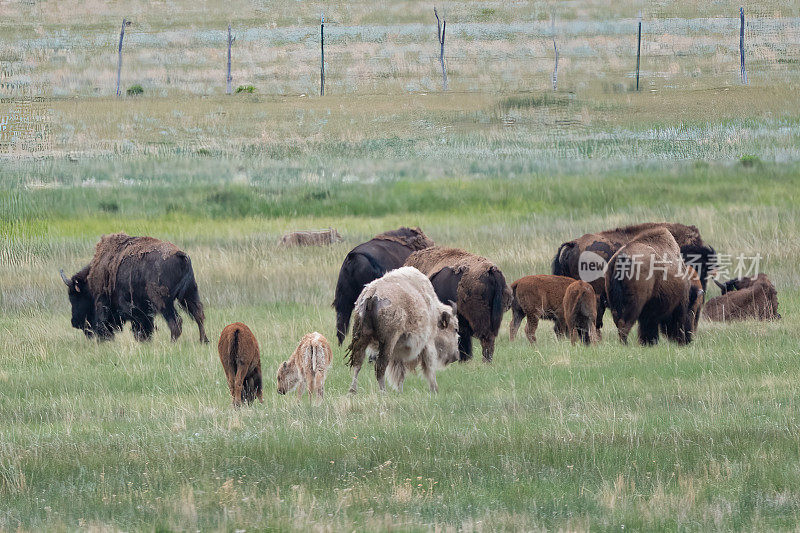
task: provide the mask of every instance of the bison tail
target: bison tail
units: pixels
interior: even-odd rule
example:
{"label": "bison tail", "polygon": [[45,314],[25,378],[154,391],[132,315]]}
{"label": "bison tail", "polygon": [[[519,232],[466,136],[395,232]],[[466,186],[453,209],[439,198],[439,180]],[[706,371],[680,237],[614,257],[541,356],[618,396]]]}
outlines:
{"label": "bison tail", "polygon": [[182,252],[179,252],[175,255],[182,260],[184,264],[183,274],[173,290],[173,298],[177,299],[181,304],[192,291],[196,291],[196,282],[193,271],[191,260],[189,256]]}
{"label": "bison tail", "polygon": [[490,319],[491,331],[496,335],[499,330],[502,320],[504,311],[503,298],[506,286],[505,281],[500,271],[495,269],[489,277],[490,282],[491,306],[491,315]]}
{"label": "bison tail", "polygon": [[571,277],[563,259],[562,255],[565,251],[570,250],[575,247],[576,243],[574,241],[570,241],[561,244],[551,264],[551,270],[553,275],[557,275]]}
{"label": "bison tail", "polygon": [[357,313],[354,321],[352,335],[352,340],[345,353],[345,357],[348,361],[349,367],[362,366],[366,350],[372,340],[375,306],[377,299],[376,295],[366,299],[363,315]]}

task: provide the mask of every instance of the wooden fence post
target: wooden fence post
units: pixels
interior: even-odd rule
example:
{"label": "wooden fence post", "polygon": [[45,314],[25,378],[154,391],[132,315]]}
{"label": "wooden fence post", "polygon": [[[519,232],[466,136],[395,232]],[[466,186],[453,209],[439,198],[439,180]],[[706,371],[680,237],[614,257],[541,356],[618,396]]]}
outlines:
{"label": "wooden fence post", "polygon": [[448,85],[447,78],[447,74],[444,56],[445,54],[445,44],[446,22],[444,18],[440,21],[437,10],[434,6],[434,11],[437,22],[437,37],[440,47],[440,54],[439,56],[443,79],[442,84],[442,90],[447,92]]}
{"label": "wooden fence post", "polygon": [[324,97],[325,64],[324,66],[324,12],[321,15],[320,37],[321,49],[321,65],[320,88],[320,95]]}
{"label": "wooden fence post", "polygon": [[740,43],[741,75],[741,82],[746,85],[748,84],[748,80],[745,65],[744,35],[745,27],[745,20],[744,16],[743,7],[740,7]]}
{"label": "wooden fence post", "polygon": [[636,67],[636,91],[639,92],[640,63],[641,38],[642,24],[642,16],[640,10],[639,14],[638,29],[637,52]]}
{"label": "wooden fence post", "polygon": [[121,66],[122,68],[122,49],[125,27],[131,23],[127,19],[123,18],[120,35],[119,41],[118,52],[118,67],[117,71],[116,92],[116,96],[120,96]]}
{"label": "wooden fence post", "polygon": [[555,37],[555,16],[554,13],[551,22],[551,30],[555,56],[554,69],[552,79],[553,90],[557,92],[558,76],[558,67],[559,53]]}
{"label": "wooden fence post", "polygon": [[228,28],[227,51],[227,65],[226,88],[226,94],[230,95],[232,93],[231,58],[231,44],[235,41],[235,37],[232,37],[231,29],[231,25],[229,23]]}

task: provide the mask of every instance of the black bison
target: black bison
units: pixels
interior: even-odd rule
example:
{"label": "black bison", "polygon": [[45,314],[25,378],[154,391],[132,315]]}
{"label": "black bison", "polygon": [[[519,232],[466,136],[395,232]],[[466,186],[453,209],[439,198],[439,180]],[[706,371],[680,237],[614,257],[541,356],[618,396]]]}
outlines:
{"label": "black bison", "polygon": [[225,327],[221,333],[218,345],[218,352],[228,383],[234,406],[238,407],[244,403],[251,404],[257,397],[263,404],[263,387],[259,346],[255,337],[249,327],[239,321]]}
{"label": "black bison", "polygon": [[83,331],[88,338],[110,339],[130,320],[135,339],[142,341],[150,339],[155,328],[154,315],[159,312],[167,322],[173,342],[181,335],[182,321],[174,306],[175,301],[192,316],[198,325],[201,342],[208,342],[204,328],[204,313],[189,256],[171,243],[148,237],[132,237],[122,233],[102,236],[96,247],[95,255],[89,264],[69,279],[61,269],[61,278],[67,286],[72,309],[72,326]]}
{"label": "black bison", "polygon": [[777,311],[778,307],[777,292],[774,286],[764,273],[754,278],[740,278],[736,280],[730,281],[725,284],[736,289],[727,291],[723,295],[713,298],[707,302],[703,311],[703,317],[713,321],[735,321],[748,319],[765,320],[774,320],[782,318]]}
{"label": "black bison", "polygon": [[694,308],[697,298],[702,298],[701,289],[692,283],[680,253],[680,248],[670,232],[664,227],[645,231],[623,246],[611,257],[605,275],[606,297],[622,342],[627,344],[627,337],[634,324],[638,321],[640,344],[649,345],[657,343],[660,330],[670,339],[680,344],[691,342],[695,326],[695,318],[690,310]]}
{"label": "black bison", "polygon": [[356,300],[366,284],[382,276],[388,271],[401,267],[412,252],[433,246],[433,241],[426,236],[420,228],[399,227],[401,228],[377,235],[372,239],[355,247],[346,255],[340,270],[332,306],[337,314],[337,338],[340,346],[344,340],[348,330],[351,316]]}
{"label": "black bison", "polygon": [[[581,279],[590,283],[598,296],[597,329],[602,328],[603,315],[608,304],[606,299],[605,280],[603,268],[617,250],[636,236],[644,231],[657,228],[665,228],[670,232],[678,245],[685,264],[692,266],[698,271],[703,290],[706,290],[707,278],[716,267],[716,251],[704,242],[697,227],[674,223],[659,222],[633,225],[584,235],[571,241],[561,244],[552,262],[552,274]],[[587,254],[582,257],[583,252],[591,252],[600,258]],[[599,259],[593,262],[592,258]]]}
{"label": "black bison", "polygon": [[495,340],[498,334],[504,312],[510,308],[513,296],[500,269],[489,260],[460,249],[440,247],[437,246],[418,251],[410,255],[406,261],[406,266],[413,266],[429,277],[436,293],[442,303],[453,301],[457,303],[459,323],[459,354],[462,361],[472,359],[472,335],[481,341],[484,362],[491,362],[493,356]]}

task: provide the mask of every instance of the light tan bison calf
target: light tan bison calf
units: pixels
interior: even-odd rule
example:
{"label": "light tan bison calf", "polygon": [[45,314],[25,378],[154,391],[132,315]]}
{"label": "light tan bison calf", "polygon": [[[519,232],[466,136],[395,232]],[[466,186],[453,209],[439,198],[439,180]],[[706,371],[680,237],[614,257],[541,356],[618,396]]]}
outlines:
{"label": "light tan bison calf", "polygon": [[332,350],[326,338],[318,332],[314,332],[304,335],[291,357],[280,365],[277,374],[277,390],[279,394],[286,394],[296,388],[298,399],[302,397],[304,391],[307,387],[310,399],[315,393],[320,400],[324,397],[324,386],[327,372],[332,363]]}
{"label": "light tan bison calf", "polygon": [[585,345],[596,344],[599,340],[599,333],[596,327],[597,311],[597,299],[595,291],[590,284],[584,281],[575,281],[568,286],[563,299],[564,315],[566,328],[573,346],[579,338]]}
{"label": "light tan bison calf", "polygon": [[221,333],[218,345],[219,356],[227,379],[234,406],[239,406],[243,403],[251,404],[256,397],[263,403],[262,390],[262,377],[259,347],[255,337],[249,328],[245,324],[238,322],[226,326]]}
{"label": "light tan bison calf", "polygon": [[431,392],[437,393],[436,370],[459,359],[457,305],[453,303],[447,305],[440,302],[429,279],[414,267],[400,267],[367,284],[356,302],[352,341],[349,347],[349,364],[354,370],[350,393],[357,392],[357,378],[368,351],[375,354],[376,376],[381,391],[385,391],[385,376],[388,367],[389,380],[402,392],[404,378],[407,371],[414,371],[419,365],[428,381]]}
{"label": "light tan bison calf", "polygon": [[510,326],[510,340],[513,341],[521,324],[523,319],[527,317],[527,322],[525,332],[530,343],[536,343],[535,335],[540,319],[546,319],[555,321],[554,330],[557,336],[564,336],[567,330],[564,315],[564,297],[567,289],[575,280],[568,277],[552,275],[530,275],[522,278],[511,284],[513,298],[511,307],[512,311],[512,320]]}

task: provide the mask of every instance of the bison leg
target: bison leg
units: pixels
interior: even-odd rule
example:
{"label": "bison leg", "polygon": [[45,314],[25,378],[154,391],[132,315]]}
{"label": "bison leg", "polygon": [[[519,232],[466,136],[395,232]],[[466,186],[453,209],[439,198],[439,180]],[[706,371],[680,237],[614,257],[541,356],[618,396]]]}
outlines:
{"label": "bison leg", "polygon": [[378,382],[380,391],[382,392],[386,392],[385,381],[385,375],[388,364],[389,358],[386,354],[384,350],[384,346],[382,343],[380,347],[380,352],[375,364],[376,378]]}
{"label": "bison leg", "polygon": [[598,332],[602,329],[603,325],[603,318],[606,308],[605,302],[603,298],[597,298],[597,313],[595,325]]}
{"label": "bison leg", "polygon": [[644,317],[640,317],[639,322],[639,343],[642,345],[654,345],[658,343],[659,331],[659,325],[657,321]]}
{"label": "bison leg", "polygon": [[[297,397],[298,401],[300,401],[304,392],[305,392],[306,386],[305,382],[300,382],[297,387]],[[311,398],[311,394],[309,391],[309,398]]]}
{"label": "bison leg", "polygon": [[198,325],[200,341],[203,343],[209,343],[204,327],[204,323],[205,317],[202,303],[200,300],[198,291],[195,285],[179,302],[179,303],[192,317]]}
{"label": "bison leg", "polygon": [[437,385],[434,366],[434,362],[437,355],[435,347],[430,345],[425,347],[420,355],[420,361],[424,376],[425,376],[429,384],[430,392],[435,394],[438,393],[438,383]]}
{"label": "bison leg", "polygon": [[179,338],[182,332],[182,319],[177,313],[172,302],[166,304],[161,314],[167,323],[171,333],[171,339],[174,343]]}
{"label": "bison leg", "polygon": [[237,407],[241,405],[244,399],[243,395],[243,391],[248,370],[246,365],[239,365],[234,377],[233,396],[233,404]]}
{"label": "bison leg", "polygon": [[619,320],[615,322],[618,329],[619,338],[622,344],[628,344],[628,336],[633,326],[634,322],[628,322],[623,320]]}
{"label": "bison leg", "polygon": [[482,348],[483,361],[486,363],[491,363],[493,358],[495,338],[492,336],[490,337],[481,338],[480,341]]}
{"label": "bison leg", "polygon": [[519,304],[515,299],[512,303],[512,319],[510,323],[509,331],[509,335],[510,341],[514,341],[515,338],[522,321],[525,317],[525,313]]}
{"label": "bison leg", "polygon": [[525,331],[529,343],[534,344],[536,340],[535,334],[538,326],[539,318],[538,314],[530,314],[527,319]]}
{"label": "bison leg", "polygon": [[459,328],[459,339],[458,343],[459,351],[459,357],[461,362],[466,362],[472,358],[472,341],[473,331],[466,318],[458,314]]}
{"label": "bison leg", "polygon": [[151,340],[155,326],[152,317],[145,315],[140,315],[133,319],[131,323],[131,329],[135,339],[139,342],[145,342]]}
{"label": "bison leg", "polygon": [[566,336],[567,332],[567,326],[565,320],[561,317],[556,316],[555,321],[554,328],[554,332],[557,338],[562,338]]}
{"label": "bison leg", "polygon": [[354,372],[353,379],[350,386],[349,393],[354,394],[357,392],[357,381],[358,375],[361,369],[361,364],[358,364],[358,365],[354,367]]}

